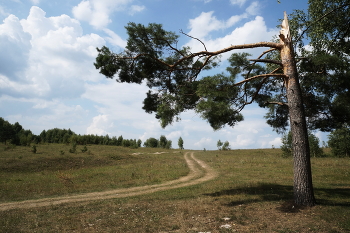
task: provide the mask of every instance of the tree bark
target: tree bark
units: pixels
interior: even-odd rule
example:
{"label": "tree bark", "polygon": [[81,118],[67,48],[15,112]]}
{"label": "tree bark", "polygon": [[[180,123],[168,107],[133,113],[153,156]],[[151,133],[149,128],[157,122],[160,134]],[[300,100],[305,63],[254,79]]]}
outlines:
{"label": "tree bark", "polygon": [[306,122],[304,108],[299,81],[295,60],[291,37],[290,34],[286,12],[284,18],[282,25],[282,29],[280,34],[281,42],[283,46],[281,50],[281,59],[285,76],[286,74],[285,82],[287,93],[290,120],[290,124],[292,135],[292,142],[294,161],[294,184],[293,188],[294,194],[294,202],[296,205],[309,206],[315,206],[315,201],[312,180],[310,156],[310,152]]}

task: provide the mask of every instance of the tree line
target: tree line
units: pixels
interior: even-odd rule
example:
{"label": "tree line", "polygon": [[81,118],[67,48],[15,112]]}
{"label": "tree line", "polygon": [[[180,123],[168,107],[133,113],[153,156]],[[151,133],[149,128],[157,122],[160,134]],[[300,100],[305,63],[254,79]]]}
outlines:
{"label": "tree line", "polygon": [[[83,135],[77,134],[70,129],[63,129],[55,128],[47,130],[43,130],[39,135],[35,135],[31,130],[27,130],[22,127],[18,122],[12,124],[0,117],[0,142],[7,144],[11,144],[19,146],[30,146],[33,142],[34,144],[45,143],[60,143],[64,144],[73,143],[77,145],[103,145],[120,146],[134,148],[142,147],[142,143],[141,139],[124,139],[122,135],[118,137],[114,136],[110,137],[108,134],[104,136],[100,135],[95,135],[91,134]],[[172,149],[172,141],[167,139],[163,134],[159,139],[154,138],[150,138],[145,141],[143,145],[145,147]]]}
{"label": "tree line", "polygon": [[[57,128],[46,130],[44,130],[38,135],[33,134],[31,130],[26,130],[17,122],[12,124],[0,117],[0,142],[7,144],[11,144],[19,146],[30,146],[33,142],[34,144],[45,143],[61,143],[63,144],[74,143],[78,145],[103,145],[120,146],[134,148],[138,148],[142,146],[142,142],[141,139],[124,139],[123,136],[115,137],[117,136],[110,137],[108,134],[104,136],[90,134],[86,135],[75,134],[71,129],[61,129]],[[324,142],[324,147],[329,147],[331,149],[332,156],[339,157],[350,157],[350,144],[348,143],[350,140],[350,125],[344,124],[342,128],[337,129],[331,132],[328,137],[329,139],[327,143]],[[143,144],[143,147],[157,148],[172,149],[172,141],[167,139],[165,135],[161,135],[159,139],[152,137],[148,138]],[[320,146],[320,141],[315,135],[310,132],[308,133],[311,156],[316,157],[321,157],[326,156]],[[292,142],[291,131],[282,137],[282,144],[281,149],[284,157],[292,156]],[[217,143],[218,150],[230,150],[230,145],[228,141],[222,142],[220,139]],[[181,137],[178,140],[178,146],[180,149],[184,149],[183,144],[185,143]]]}

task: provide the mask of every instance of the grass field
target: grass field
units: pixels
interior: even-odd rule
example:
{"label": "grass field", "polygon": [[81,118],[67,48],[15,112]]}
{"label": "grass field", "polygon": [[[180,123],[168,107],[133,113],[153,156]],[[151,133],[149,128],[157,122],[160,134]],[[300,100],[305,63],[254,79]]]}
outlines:
{"label": "grass field", "polygon": [[[194,151],[195,156],[205,162],[220,174],[213,180],[197,185],[133,197],[64,204],[30,209],[13,209],[0,212],[0,232],[194,232],[341,232],[350,232],[350,158],[312,158],[313,177],[315,193],[318,205],[311,208],[301,208],[293,207],[292,202],[293,195],[292,190],[293,179],[291,158],[282,158],[280,149],[258,149],[254,150],[205,151]],[[78,145],[77,153],[69,153],[70,145],[51,144],[37,146],[37,154],[32,154],[30,147],[16,147],[5,150],[5,145],[0,145],[0,203],[108,190],[155,184],[177,179],[188,174],[189,169],[184,160],[184,152],[177,150],[166,150],[145,148],[133,149],[111,146],[87,146],[88,151],[83,153]],[[155,152],[166,152],[161,154]]]}

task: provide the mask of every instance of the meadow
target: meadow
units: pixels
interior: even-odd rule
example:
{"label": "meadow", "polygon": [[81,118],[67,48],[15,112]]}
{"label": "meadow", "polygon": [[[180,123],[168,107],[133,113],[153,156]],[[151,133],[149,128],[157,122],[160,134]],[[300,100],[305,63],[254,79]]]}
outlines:
{"label": "meadow", "polygon": [[[317,205],[311,208],[301,208],[293,205],[293,185],[292,158],[282,158],[280,149],[256,149],[254,150],[207,151],[189,151],[218,173],[215,179],[198,184],[136,196],[70,203],[33,208],[17,208],[0,211],[0,232],[185,232],[342,232],[350,232],[350,158],[312,158],[313,181]],[[30,147],[10,147],[0,144],[0,204],[35,199],[50,198],[125,188],[160,184],[181,178],[189,174],[190,170],[183,157],[187,151],[152,148],[129,149],[124,147],[111,146],[87,145],[87,151],[82,152],[83,146],[77,146],[77,153],[69,153],[70,145],[58,144],[37,145],[37,153],[32,153]]]}

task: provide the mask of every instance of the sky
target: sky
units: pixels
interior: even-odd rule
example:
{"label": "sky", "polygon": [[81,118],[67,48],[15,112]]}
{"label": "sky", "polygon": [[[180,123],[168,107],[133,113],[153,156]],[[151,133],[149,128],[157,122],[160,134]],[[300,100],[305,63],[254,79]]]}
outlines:
{"label": "sky", "polygon": [[[122,136],[128,139],[141,139],[143,142],[150,137],[158,138],[163,135],[173,142],[173,147],[177,148],[178,137],[183,137],[185,149],[200,149],[215,150],[218,140],[229,142],[232,149],[246,149],[280,147],[281,143],[281,136],[273,131],[264,118],[266,111],[253,104],[245,108],[242,112],[245,120],[234,127],[228,127],[215,131],[193,111],[188,111],[181,114],[181,120],[163,129],[153,114],[149,114],[142,110],[142,103],[148,89],[145,85],[118,83],[114,80],[106,78],[97,71],[93,64],[97,55],[96,47],[101,47],[105,45],[115,52],[122,52],[128,39],[124,27],[130,22],[145,24],[152,23],[161,23],[164,29],[179,34],[180,30],[203,41],[210,52],[233,45],[264,41],[271,41],[273,37],[278,35],[277,26],[285,11],[290,14],[294,9],[306,9],[307,5],[306,0],[281,0],[281,4],[274,0],[90,0],[0,0],[0,116],[12,123],[18,122],[26,129],[30,129],[35,134],[39,134],[44,130],[55,128],[70,129],[79,134],[91,134],[115,136]],[[197,41],[182,35],[178,45],[191,47],[193,52],[203,50],[202,45]],[[210,72],[220,73],[225,71],[230,53],[223,55],[220,67]],[[255,49],[246,51],[257,57],[263,50]],[[328,140],[324,134],[316,133],[321,142]]]}

